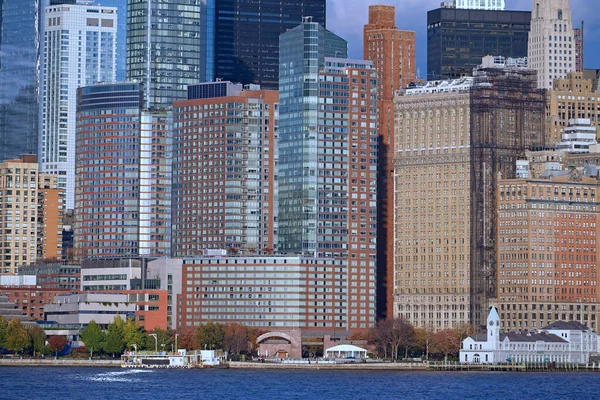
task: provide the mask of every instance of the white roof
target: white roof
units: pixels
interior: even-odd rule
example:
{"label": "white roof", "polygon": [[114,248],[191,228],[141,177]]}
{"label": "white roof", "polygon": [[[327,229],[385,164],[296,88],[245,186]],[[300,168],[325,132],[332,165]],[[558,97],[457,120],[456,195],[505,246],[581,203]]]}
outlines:
{"label": "white roof", "polygon": [[340,345],[329,348],[325,351],[327,352],[367,352],[367,350],[353,345]]}

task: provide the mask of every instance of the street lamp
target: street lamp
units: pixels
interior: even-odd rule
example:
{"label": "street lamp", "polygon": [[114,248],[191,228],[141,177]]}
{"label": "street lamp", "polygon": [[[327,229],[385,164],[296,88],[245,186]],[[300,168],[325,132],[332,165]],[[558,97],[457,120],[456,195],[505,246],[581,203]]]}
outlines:
{"label": "street lamp", "polygon": [[149,334],[149,336],[154,337],[155,341],[155,351],[157,354],[158,350],[158,347],[157,334]]}

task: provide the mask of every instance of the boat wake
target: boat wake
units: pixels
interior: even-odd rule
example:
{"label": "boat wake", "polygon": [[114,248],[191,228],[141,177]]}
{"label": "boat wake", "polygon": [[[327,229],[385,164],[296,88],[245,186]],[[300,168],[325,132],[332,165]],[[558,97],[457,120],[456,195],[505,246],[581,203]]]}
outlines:
{"label": "boat wake", "polygon": [[121,382],[130,383],[139,382],[142,380],[139,378],[135,378],[136,375],[149,373],[153,373],[154,371],[138,369],[130,369],[132,370],[120,371],[115,371],[104,373],[97,374],[86,378],[88,380],[95,382]]}

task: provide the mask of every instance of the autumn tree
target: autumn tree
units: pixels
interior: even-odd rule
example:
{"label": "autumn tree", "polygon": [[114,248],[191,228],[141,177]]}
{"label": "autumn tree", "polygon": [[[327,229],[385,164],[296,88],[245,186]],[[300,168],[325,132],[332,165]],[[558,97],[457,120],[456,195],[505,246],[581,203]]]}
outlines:
{"label": "autumn tree", "polygon": [[83,341],[85,345],[87,350],[90,351],[90,359],[93,355],[94,350],[100,353],[104,340],[104,334],[101,329],[101,328],[96,322],[92,320],[85,329],[81,332],[80,337],[81,341]]}
{"label": "autumn tree", "polygon": [[123,326],[123,335],[126,348],[131,348],[135,344],[138,349],[142,349],[144,346],[146,340],[146,336],[143,331],[141,327],[137,324],[133,318],[127,318]]}
{"label": "autumn tree", "polygon": [[6,333],[8,326],[8,322],[4,316],[0,315],[0,348],[5,348],[6,346]]}
{"label": "autumn tree", "polygon": [[46,345],[46,335],[43,329],[36,324],[32,326],[27,329],[29,336],[30,336],[33,348],[32,351],[34,358],[37,352],[42,353]]}
{"label": "autumn tree", "polygon": [[223,325],[219,323],[209,321],[197,327],[196,331],[196,335],[202,349],[218,349],[223,348],[223,342],[225,333]]}
{"label": "autumn tree", "polygon": [[57,355],[64,350],[66,346],[68,343],[66,336],[60,335],[54,335],[56,336],[51,336],[48,340],[48,349],[50,350]]}
{"label": "autumn tree", "polygon": [[177,342],[177,346],[180,348],[190,350],[196,350],[200,348],[200,345],[194,329],[193,327],[186,327],[188,326],[179,328],[174,332],[178,335]]}
{"label": "autumn tree", "polygon": [[429,356],[430,352],[433,342],[435,334],[434,330],[431,326],[427,326],[423,328],[415,328],[415,342],[418,347],[422,349],[425,356],[426,360],[429,360]]}
{"label": "autumn tree", "polygon": [[451,329],[446,329],[436,333],[433,339],[433,348],[435,352],[444,355],[446,361],[449,355],[458,354],[460,347],[460,339],[455,330]]}
{"label": "autumn tree", "polygon": [[247,327],[241,324],[237,323],[233,323],[225,325],[224,330],[224,335],[223,344],[225,350],[232,354],[238,354],[247,353],[249,349],[249,338],[248,331]]}
{"label": "autumn tree", "polygon": [[462,341],[468,337],[473,335],[477,333],[473,326],[467,323],[466,323],[454,328],[454,329],[459,339],[460,343],[462,343]]}
{"label": "autumn tree", "polygon": [[27,331],[24,327],[19,319],[13,318],[9,323],[7,327],[6,332],[5,347],[10,350],[16,353],[21,350],[29,348],[31,344],[31,340]]}
{"label": "autumn tree", "polygon": [[117,315],[112,323],[108,324],[106,333],[102,347],[105,352],[113,355],[113,358],[117,354],[121,354],[125,348],[124,331],[124,323],[122,319]]}

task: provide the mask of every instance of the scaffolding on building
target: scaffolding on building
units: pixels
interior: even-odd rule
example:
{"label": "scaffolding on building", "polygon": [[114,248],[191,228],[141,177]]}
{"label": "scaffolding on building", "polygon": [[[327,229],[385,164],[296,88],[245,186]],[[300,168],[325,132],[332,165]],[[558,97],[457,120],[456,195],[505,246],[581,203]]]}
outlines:
{"label": "scaffolding on building", "polygon": [[470,320],[475,325],[485,324],[488,308],[496,295],[496,268],[497,206],[496,197],[497,177],[508,178],[516,177],[516,161],[529,149],[545,145],[545,92],[537,88],[537,71],[520,68],[479,68],[474,73],[474,83],[471,89],[471,141],[470,145],[471,193],[470,205],[471,219],[471,294],[471,311]]}

